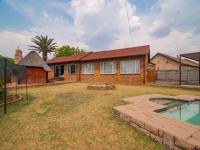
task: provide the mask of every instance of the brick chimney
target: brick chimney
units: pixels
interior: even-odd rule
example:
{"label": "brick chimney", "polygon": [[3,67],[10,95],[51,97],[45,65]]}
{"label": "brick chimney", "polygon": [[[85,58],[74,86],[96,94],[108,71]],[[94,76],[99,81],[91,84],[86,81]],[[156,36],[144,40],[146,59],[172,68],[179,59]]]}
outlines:
{"label": "brick chimney", "polygon": [[19,46],[18,46],[15,53],[15,61],[14,59],[15,64],[18,64],[22,59],[22,52],[19,48]]}

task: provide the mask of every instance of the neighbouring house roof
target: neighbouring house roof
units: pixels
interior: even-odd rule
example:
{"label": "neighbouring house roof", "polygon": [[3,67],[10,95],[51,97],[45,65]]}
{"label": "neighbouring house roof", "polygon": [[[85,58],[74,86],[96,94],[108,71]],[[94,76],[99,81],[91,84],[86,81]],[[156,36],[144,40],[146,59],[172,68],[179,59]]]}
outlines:
{"label": "neighbouring house roof", "polygon": [[47,61],[47,64],[52,64],[66,62],[81,61],[98,60],[113,58],[127,57],[132,56],[144,55],[148,54],[148,58],[149,57],[150,51],[150,46],[148,45],[143,46],[133,47],[120,49],[112,50],[107,50],[95,52],[85,52],[75,55],[64,57],[56,57]]}
{"label": "neighbouring house roof", "polygon": [[93,52],[83,52],[75,55],[62,57],[56,57],[51,59],[47,61],[47,64],[54,64],[59,63],[72,62],[79,61],[84,57],[85,57]]}
{"label": "neighbouring house roof", "polygon": [[189,53],[181,54],[181,56],[191,59],[196,61],[200,61],[200,52],[192,52],[194,53]]}
{"label": "neighbouring house roof", "polygon": [[32,67],[40,67],[44,69],[45,71],[49,71],[51,70],[44,60],[39,56],[39,54],[34,51],[32,51],[28,53],[19,63],[19,65],[22,65]]}
{"label": "neighbouring house roof", "polygon": [[[179,62],[179,58],[178,58],[171,56],[170,56],[166,54],[160,53],[158,53],[152,57],[151,60],[152,60],[157,56],[159,55],[172,60],[173,61],[177,62],[178,64]],[[187,59],[181,59],[181,62],[182,64],[187,66],[198,67],[198,64],[194,62]]]}

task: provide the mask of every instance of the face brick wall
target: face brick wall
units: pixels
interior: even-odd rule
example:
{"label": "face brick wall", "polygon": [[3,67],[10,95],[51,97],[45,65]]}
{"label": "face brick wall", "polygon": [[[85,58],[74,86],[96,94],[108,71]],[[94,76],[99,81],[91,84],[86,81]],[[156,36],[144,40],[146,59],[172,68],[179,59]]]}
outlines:
{"label": "face brick wall", "polygon": [[[94,63],[94,73],[95,74],[91,75],[82,74],[82,71],[80,67],[80,71],[81,73],[80,77],[80,81],[83,82],[87,82],[112,83],[132,84],[142,84],[145,82],[144,79],[144,74],[147,72],[143,69],[145,69],[147,64],[146,63],[145,58],[148,59],[148,58],[144,56],[139,56],[141,57],[124,58],[120,58],[112,60],[103,60],[106,61],[115,61],[116,65],[116,73],[114,74],[100,74],[100,63],[104,61],[97,61],[85,62],[88,63]],[[139,59],[140,61],[140,73],[138,74],[120,74],[120,61],[125,60],[130,60],[133,59]],[[83,62],[82,64],[84,64]]]}
{"label": "face brick wall", "polygon": [[76,74],[69,74],[68,71],[68,64],[65,65],[64,70],[64,80],[66,81],[73,82],[77,82],[78,81],[78,64],[76,63],[72,63],[77,65],[77,67]]}
{"label": "face brick wall", "polygon": [[[148,62],[148,57],[147,55],[145,56],[141,56],[125,58],[110,59],[108,60],[90,61],[86,62],[76,63],[77,65],[77,73],[73,75],[69,74],[68,71],[68,64],[65,64],[64,75],[64,79],[65,81],[74,82],[79,82],[77,81],[84,82],[88,82],[102,83],[106,83],[133,84],[143,84],[146,82],[147,78],[147,74],[146,69]],[[125,60],[137,60],[139,59],[140,61],[140,73],[138,74],[120,74],[120,61]],[[116,73],[114,74],[100,74],[100,63],[106,61],[114,61],[116,64]],[[84,64],[85,63],[93,63],[94,65],[94,74],[82,74],[82,64]],[[53,71],[48,75],[52,78],[53,78]],[[51,66],[52,71],[53,70],[53,66]]]}

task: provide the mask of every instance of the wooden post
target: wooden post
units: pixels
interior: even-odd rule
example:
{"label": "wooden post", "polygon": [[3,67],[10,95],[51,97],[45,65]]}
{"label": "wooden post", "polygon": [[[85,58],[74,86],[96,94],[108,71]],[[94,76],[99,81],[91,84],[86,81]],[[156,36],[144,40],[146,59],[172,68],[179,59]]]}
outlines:
{"label": "wooden post", "polygon": [[5,57],[4,62],[4,113],[8,112],[7,111],[7,90],[6,83],[7,69],[7,61]]}
{"label": "wooden post", "polygon": [[15,86],[16,92],[16,98],[17,96],[17,90],[18,78],[16,82],[16,88]]}
{"label": "wooden post", "polygon": [[78,70],[77,78],[79,79],[77,79],[79,83],[81,79],[81,63],[79,62],[77,66],[78,66],[77,70]]}
{"label": "wooden post", "polygon": [[27,69],[24,65],[25,69],[25,73],[26,79],[26,95],[28,101],[28,91],[27,87],[28,77],[27,73]]}
{"label": "wooden post", "polygon": [[46,71],[46,83],[48,83],[48,71]]}
{"label": "wooden post", "polygon": [[181,79],[182,81],[181,76],[181,54],[179,57],[179,83],[181,86]]}

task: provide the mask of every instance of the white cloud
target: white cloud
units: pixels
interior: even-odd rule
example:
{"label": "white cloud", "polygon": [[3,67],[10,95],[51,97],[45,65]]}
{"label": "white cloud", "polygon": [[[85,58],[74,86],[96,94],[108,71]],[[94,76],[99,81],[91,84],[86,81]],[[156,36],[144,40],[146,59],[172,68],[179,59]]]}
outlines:
{"label": "white cloud", "polygon": [[[127,18],[126,9],[125,5],[124,0],[117,0],[113,1],[103,0],[92,0],[94,1],[86,0],[82,0],[78,1],[71,1],[71,15],[73,15],[75,28],[78,29],[82,30],[82,34],[79,34],[79,38],[85,42],[86,44],[90,46],[89,48],[94,50],[95,49],[104,49],[109,47],[110,43],[111,43],[118,38],[117,37],[120,33],[124,32],[128,33],[129,31],[129,26]],[[127,3],[127,8],[130,21],[130,26],[131,30],[135,30],[140,27],[139,17],[135,16],[135,10],[136,10],[135,6],[130,4],[131,3]]]}
{"label": "white cloud", "polygon": [[24,54],[28,53],[27,52],[28,46],[26,45],[30,44],[30,40],[32,36],[32,33],[25,31],[19,31],[21,32],[15,31],[0,31],[0,54],[2,54],[6,56],[14,57],[14,52],[18,45],[22,49]]}
{"label": "white cloud", "polygon": [[[158,51],[174,55],[178,53],[194,51],[199,50],[200,33],[200,29],[199,25],[200,21],[200,15],[198,15],[200,8],[194,1],[184,0],[159,0],[150,13],[140,16],[136,16],[136,6],[127,1],[127,7],[131,33],[129,33],[129,26],[127,18],[125,0],[75,0],[65,3],[54,1],[50,1],[47,5],[64,12],[64,14],[70,17],[70,19],[63,15],[54,14],[45,9],[41,11],[35,10],[31,6],[23,7],[14,4],[13,0],[11,5],[20,11],[22,14],[27,16],[34,25],[25,31],[12,31],[8,30],[0,31],[0,52],[6,55],[13,56],[15,47],[19,44],[23,49],[27,49],[27,45],[31,42],[31,38],[39,34],[47,34],[49,37],[54,38],[58,45],[71,44],[69,45],[76,46],[77,38],[79,42],[79,47],[84,48],[87,50],[111,49],[149,44],[151,45],[151,51],[153,55]],[[4,50],[10,50],[8,52]]]}

